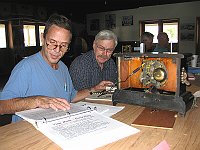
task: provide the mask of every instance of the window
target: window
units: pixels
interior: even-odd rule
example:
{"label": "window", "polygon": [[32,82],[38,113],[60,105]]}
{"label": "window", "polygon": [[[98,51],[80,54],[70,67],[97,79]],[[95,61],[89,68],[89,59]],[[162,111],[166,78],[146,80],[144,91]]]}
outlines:
{"label": "window", "polygon": [[23,25],[24,37],[24,41],[25,47],[32,46],[36,46],[36,38],[35,29],[35,25]]}
{"label": "window", "polygon": [[141,29],[141,35],[144,32],[152,32],[150,33],[154,34],[154,38],[153,42],[156,43],[157,43],[157,36],[159,32],[165,32],[167,33],[169,38],[169,42],[176,43],[178,43],[178,27],[179,23],[178,19],[170,19],[168,20],[160,20],[154,21],[156,20],[150,21],[141,21],[140,24],[142,28]]}
{"label": "window", "polygon": [[43,33],[44,33],[45,26],[39,26],[39,36],[40,42],[40,46],[42,46],[41,35]]}
{"label": "window", "polygon": [[0,24],[0,34],[1,32],[0,37],[0,42],[1,40],[0,44],[0,48],[6,48],[6,35],[5,24]]}
{"label": "window", "polygon": [[171,23],[163,23],[163,32],[166,32],[168,35],[170,44],[171,43],[178,43],[178,22],[173,22]]}
{"label": "window", "polygon": [[154,24],[145,24],[145,32],[149,32],[153,34],[154,36],[153,43],[157,43],[158,27],[158,24],[156,23]]}

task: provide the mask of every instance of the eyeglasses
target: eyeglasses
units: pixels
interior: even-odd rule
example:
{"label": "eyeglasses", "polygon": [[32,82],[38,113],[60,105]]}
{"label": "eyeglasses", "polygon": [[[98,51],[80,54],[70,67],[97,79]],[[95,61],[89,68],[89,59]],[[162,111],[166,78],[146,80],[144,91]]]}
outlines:
{"label": "eyeglasses", "polygon": [[113,52],[115,48],[107,48],[107,49],[104,47],[100,45],[97,45],[96,43],[97,48],[101,51],[103,52],[106,51],[109,53],[112,53]]}
{"label": "eyeglasses", "polygon": [[69,51],[70,47],[69,48],[69,44],[64,44],[58,45],[57,42],[58,41],[52,40],[51,39],[49,43],[48,44],[46,40],[46,44],[47,48],[53,50],[57,48],[58,46],[59,48],[59,50],[63,51],[61,52],[65,52]]}

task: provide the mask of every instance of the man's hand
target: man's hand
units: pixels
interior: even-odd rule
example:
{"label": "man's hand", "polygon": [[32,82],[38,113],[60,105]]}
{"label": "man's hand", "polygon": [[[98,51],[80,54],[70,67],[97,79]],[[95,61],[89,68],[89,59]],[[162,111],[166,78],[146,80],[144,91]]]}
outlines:
{"label": "man's hand", "polygon": [[35,102],[36,100],[37,102],[37,107],[44,108],[51,108],[55,110],[56,110],[60,109],[66,111],[64,110],[68,110],[70,109],[70,105],[67,100],[60,98],[47,97],[43,96],[36,96]]}
{"label": "man's hand", "polygon": [[44,96],[29,96],[31,97],[19,98],[15,98],[6,100],[2,100],[0,104],[3,107],[0,107],[0,114],[12,114],[16,112],[21,111],[37,108],[37,107],[44,108],[51,108],[55,110],[56,110],[60,109],[65,111],[70,109],[70,105],[67,101],[67,100],[60,98],[55,98]]}
{"label": "man's hand", "polygon": [[107,85],[108,86],[110,86],[114,85],[114,83],[110,81],[102,81],[92,89],[94,89],[94,91],[99,91],[106,90]]}

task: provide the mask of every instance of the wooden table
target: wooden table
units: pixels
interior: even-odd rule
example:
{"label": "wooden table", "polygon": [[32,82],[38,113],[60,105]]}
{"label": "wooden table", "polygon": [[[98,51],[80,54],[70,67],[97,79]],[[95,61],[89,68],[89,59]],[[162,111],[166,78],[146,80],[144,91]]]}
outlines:
{"label": "wooden table", "polygon": [[[117,150],[125,150],[129,149],[140,150],[150,150],[160,143],[161,141],[166,140],[169,145],[171,150],[184,150],[182,149],[191,150],[196,150],[200,148],[200,108],[196,108],[188,111],[185,117],[178,117],[175,122],[173,130],[165,129],[158,129],[147,127],[135,127],[141,130],[140,132],[134,135],[125,138],[113,143],[112,143],[97,149],[100,150],[108,150],[112,149]],[[41,133],[34,128],[31,124],[25,121],[19,121],[21,122],[14,123],[1,127],[0,128],[0,149],[4,150],[8,150],[17,149],[24,150],[31,149],[42,150],[46,149],[51,150],[57,150],[62,149],[54,143]],[[129,105],[122,104],[126,106],[122,111],[114,115],[113,114],[113,118],[125,123],[129,125],[134,121],[144,108],[139,106]]]}
{"label": "wooden table", "polygon": [[[187,112],[185,117],[177,117],[174,125],[173,130],[165,129],[158,129],[147,127],[135,127],[141,130],[140,132],[134,135],[125,138],[113,143],[112,143],[97,149],[100,150],[111,150],[109,149],[118,150],[151,150],[162,141],[165,140],[169,145],[171,150],[200,150],[200,107],[191,109]],[[24,150],[30,149],[41,150],[57,150],[62,149],[54,143],[41,133],[34,128],[31,124],[25,121],[19,121],[21,122],[14,123],[4,126],[0,127],[0,150],[11,150],[15,149]],[[132,105],[122,104],[117,105],[123,105],[126,107],[121,111],[111,117],[129,125],[133,122],[142,111],[144,107]],[[200,80],[200,76],[198,76],[195,81],[191,81],[192,86],[188,87],[188,91],[192,91],[193,93],[198,90],[200,90],[199,86]],[[112,104],[110,102],[105,102],[99,101],[98,103]],[[198,100],[198,106],[200,103]]]}

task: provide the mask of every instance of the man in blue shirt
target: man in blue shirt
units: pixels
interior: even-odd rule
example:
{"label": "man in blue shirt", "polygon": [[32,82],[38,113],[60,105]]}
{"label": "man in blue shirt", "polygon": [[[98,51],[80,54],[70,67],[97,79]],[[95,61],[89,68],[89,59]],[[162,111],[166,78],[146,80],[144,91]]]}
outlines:
{"label": "man in blue shirt", "polygon": [[[91,90],[96,91],[105,89],[106,85],[112,83],[108,81],[104,81],[93,87],[89,89],[85,89],[77,92],[74,88],[67,66],[60,60],[63,56],[68,50],[72,37],[71,24],[69,20],[65,17],[57,14],[53,14],[48,20],[46,24],[44,32],[42,38],[42,49],[37,53],[24,59],[17,64],[13,70],[10,77],[3,90],[1,94],[1,100],[8,100],[10,104],[4,105],[4,106],[7,113],[15,113],[13,112],[39,107],[43,108],[64,109],[70,109],[70,102],[75,102],[81,100],[90,95]],[[12,119],[13,122],[20,120],[18,116],[14,115]]]}

